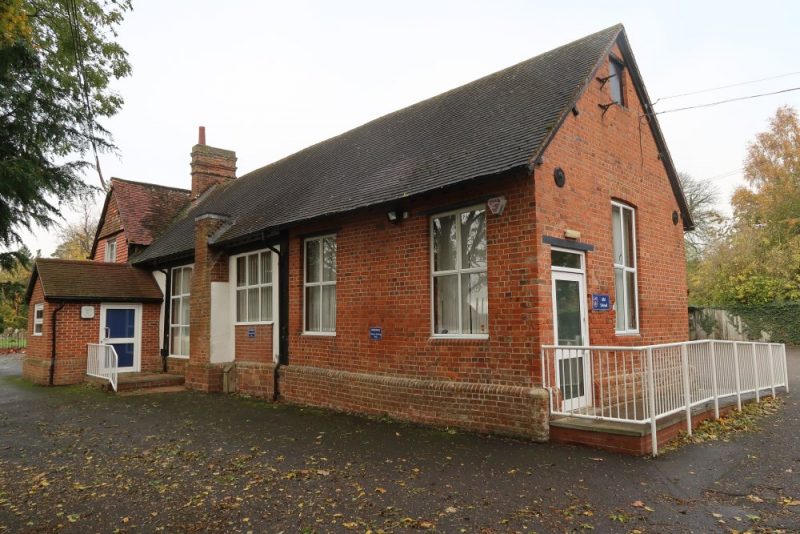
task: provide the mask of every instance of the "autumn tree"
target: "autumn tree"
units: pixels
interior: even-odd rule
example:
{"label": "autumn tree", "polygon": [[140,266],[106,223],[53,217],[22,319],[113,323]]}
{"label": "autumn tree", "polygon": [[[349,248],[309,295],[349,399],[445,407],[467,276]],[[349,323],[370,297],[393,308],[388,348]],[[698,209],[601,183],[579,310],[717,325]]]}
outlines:
{"label": "autumn tree", "polygon": [[0,4],[0,201],[0,250],[0,264],[8,268],[24,256],[8,251],[21,244],[20,229],[31,230],[34,225],[50,228],[60,217],[60,203],[85,194],[88,188],[81,176],[88,165],[87,156],[94,151],[105,151],[114,149],[110,135],[99,121],[115,114],[123,103],[122,98],[110,89],[110,81],[129,75],[131,70],[125,50],[116,42],[116,29],[131,7],[130,0],[3,0]]}
{"label": "autumn tree", "polygon": [[78,220],[61,225],[58,234],[58,244],[52,256],[57,258],[82,260],[90,258],[99,220],[95,214],[94,203],[87,200],[78,210]]}
{"label": "autumn tree", "polygon": [[27,281],[30,276],[30,266],[32,262],[32,254],[26,247],[22,247],[18,253],[17,258],[11,266],[5,267],[0,267],[0,333],[7,328],[25,328],[27,324],[27,306],[24,298]]}
{"label": "autumn tree", "polygon": [[723,237],[726,227],[726,219],[720,212],[717,207],[719,199],[718,191],[711,182],[698,180],[687,173],[679,173],[679,177],[689,211],[694,222],[694,229],[685,233],[684,238],[687,257],[690,261],[699,260],[703,253]]}
{"label": "autumn tree", "polygon": [[732,198],[734,216],[730,235],[702,264],[699,272],[701,297],[706,303],[725,304],[760,304],[785,301],[800,301],[800,121],[796,110],[790,107],[781,107],[770,121],[768,130],[758,134],[748,148],[744,171],[747,185],[736,190]]}

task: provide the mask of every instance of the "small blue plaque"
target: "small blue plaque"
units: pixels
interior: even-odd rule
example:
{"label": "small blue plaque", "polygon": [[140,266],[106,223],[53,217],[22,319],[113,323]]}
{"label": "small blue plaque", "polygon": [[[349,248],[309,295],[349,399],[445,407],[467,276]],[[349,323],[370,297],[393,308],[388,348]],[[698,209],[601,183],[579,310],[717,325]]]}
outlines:
{"label": "small blue plaque", "polygon": [[610,296],[607,294],[592,294],[592,311],[608,311],[611,309]]}
{"label": "small blue plaque", "polygon": [[382,338],[382,327],[370,327],[370,332],[369,330],[371,340],[381,340]]}
{"label": "small blue plaque", "polygon": [[247,336],[250,338],[252,338],[256,337],[256,332],[255,328],[249,328],[247,332]]}

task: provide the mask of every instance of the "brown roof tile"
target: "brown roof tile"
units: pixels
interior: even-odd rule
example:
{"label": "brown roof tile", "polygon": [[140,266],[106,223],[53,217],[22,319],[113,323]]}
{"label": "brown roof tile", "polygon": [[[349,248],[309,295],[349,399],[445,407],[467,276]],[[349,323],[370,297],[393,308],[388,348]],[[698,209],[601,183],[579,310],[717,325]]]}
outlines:
{"label": "brown roof tile", "polygon": [[149,245],[165,230],[180,211],[190,203],[190,190],[175,188],[159,185],[112,178],[112,189],[119,211],[120,219],[129,244]]}
{"label": "brown roof tile", "polygon": [[35,263],[25,298],[30,299],[37,277],[41,280],[42,287],[46,300],[64,300],[144,302],[161,302],[164,298],[151,272],[133,267],[127,264],[95,262],[93,261],[38,258]]}

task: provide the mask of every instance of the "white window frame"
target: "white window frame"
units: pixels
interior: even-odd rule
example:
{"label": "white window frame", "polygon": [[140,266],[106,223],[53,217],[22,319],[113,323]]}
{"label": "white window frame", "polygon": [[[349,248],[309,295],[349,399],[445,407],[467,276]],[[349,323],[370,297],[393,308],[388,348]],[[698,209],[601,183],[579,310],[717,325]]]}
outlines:
{"label": "white window frame", "polygon": [[[256,250],[231,256],[231,260],[229,272],[231,273],[232,299],[233,321],[234,325],[273,325],[277,308],[277,292],[275,289],[275,282],[277,270],[277,255],[269,248]],[[268,287],[272,288],[272,318],[268,320],[250,321],[238,321],[238,310],[237,295],[239,291],[244,291],[246,296],[249,295],[248,290],[256,288],[263,288]],[[238,287],[238,259],[245,257],[245,262],[246,270],[249,269],[249,263],[246,258],[256,254],[259,258],[259,271],[261,267],[261,263],[260,255],[265,252],[269,253],[270,259],[269,258],[272,277],[272,281],[268,283],[262,283],[251,285],[246,285],[247,273],[245,275],[245,285]]]}
{"label": "white window frame", "polygon": [[[38,303],[34,305],[34,311],[33,336],[42,336],[44,329],[44,303]],[[41,318],[37,316],[40,311],[41,313]],[[38,326],[38,332],[36,331]]]}
{"label": "white window frame", "polygon": [[[631,240],[632,244],[632,267],[626,266],[617,262],[617,258],[613,257],[613,265],[614,283],[616,287],[616,270],[622,270],[623,274],[623,303],[617,302],[615,290],[615,298],[614,309],[617,316],[622,312],[625,326],[623,330],[617,330],[617,322],[615,317],[615,333],[618,335],[638,335],[640,331],[639,300],[638,276],[637,235],[636,209],[630,205],[615,201],[612,201],[612,256],[614,255],[613,248],[614,229],[613,226],[613,209],[620,208],[620,226],[619,231],[622,238],[622,243],[623,251],[626,246],[625,236],[624,215],[624,210],[630,211],[632,232]],[[634,280],[636,328],[629,328],[628,321],[627,305],[628,301],[628,291],[627,274],[632,272]]]}
{"label": "white window frame", "polygon": [[107,239],[105,244],[104,261],[113,263],[116,262],[116,235],[114,237]]}
{"label": "white window frame", "polygon": [[[169,315],[168,319],[169,323],[169,334],[168,339],[169,351],[169,357],[180,359],[189,359],[190,355],[176,354],[173,351],[173,341],[172,331],[174,327],[182,328],[183,327],[190,327],[191,323],[191,312],[189,318],[189,323],[184,325],[183,323],[173,323],[172,321],[174,306],[174,301],[183,299],[187,297],[191,300],[191,284],[188,292],[183,292],[178,295],[173,295],[174,281],[174,273],[180,270],[181,272],[186,269],[190,269],[193,276],[193,264],[173,267],[169,270],[170,282],[170,292],[169,296],[170,302]],[[191,333],[189,337],[191,347]]]}
{"label": "white window frame", "polygon": [[[490,339],[488,334],[490,316],[488,302],[488,211],[485,204],[479,204],[439,213],[432,215],[429,222],[430,280],[430,296],[431,334],[432,338],[441,339]],[[459,332],[462,328],[462,318],[463,308],[461,300],[461,274],[482,273],[487,273],[487,333],[466,333],[450,333],[444,334],[436,332],[435,301],[434,281],[437,276],[457,275],[458,283],[458,318]],[[462,260],[461,233],[459,224],[456,233],[456,270],[435,271],[434,244],[434,223],[435,219],[452,215],[456,215],[456,221],[460,221],[460,214],[481,209],[487,219],[487,266],[462,269]]]}
{"label": "white window frame", "polygon": [[[338,306],[335,306],[336,312],[334,315],[334,331],[308,330],[307,325],[307,288],[320,286],[337,286],[337,280],[329,281],[323,281],[324,264],[323,259],[323,240],[327,238],[332,239],[337,243],[336,254],[336,262],[337,266],[336,275],[338,279],[338,243],[336,234],[325,234],[306,238],[303,242],[303,253],[302,257],[303,265],[303,334],[317,336],[336,336],[336,316],[338,313]],[[313,241],[320,241],[320,274],[318,282],[307,282],[307,244]],[[322,324],[322,305],[320,308],[320,324]],[[336,298],[338,299],[338,289]]]}

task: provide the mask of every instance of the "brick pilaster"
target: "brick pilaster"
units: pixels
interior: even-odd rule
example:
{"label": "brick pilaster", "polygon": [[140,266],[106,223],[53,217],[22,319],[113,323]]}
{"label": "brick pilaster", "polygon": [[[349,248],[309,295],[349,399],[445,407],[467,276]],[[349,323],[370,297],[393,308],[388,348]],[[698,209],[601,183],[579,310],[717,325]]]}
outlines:
{"label": "brick pilaster", "polygon": [[186,371],[186,384],[188,388],[209,392],[222,391],[222,365],[211,363],[211,282],[228,280],[228,256],[211,248],[208,239],[228,221],[228,217],[216,214],[205,214],[195,218],[195,262],[192,277],[191,291],[190,356]]}

